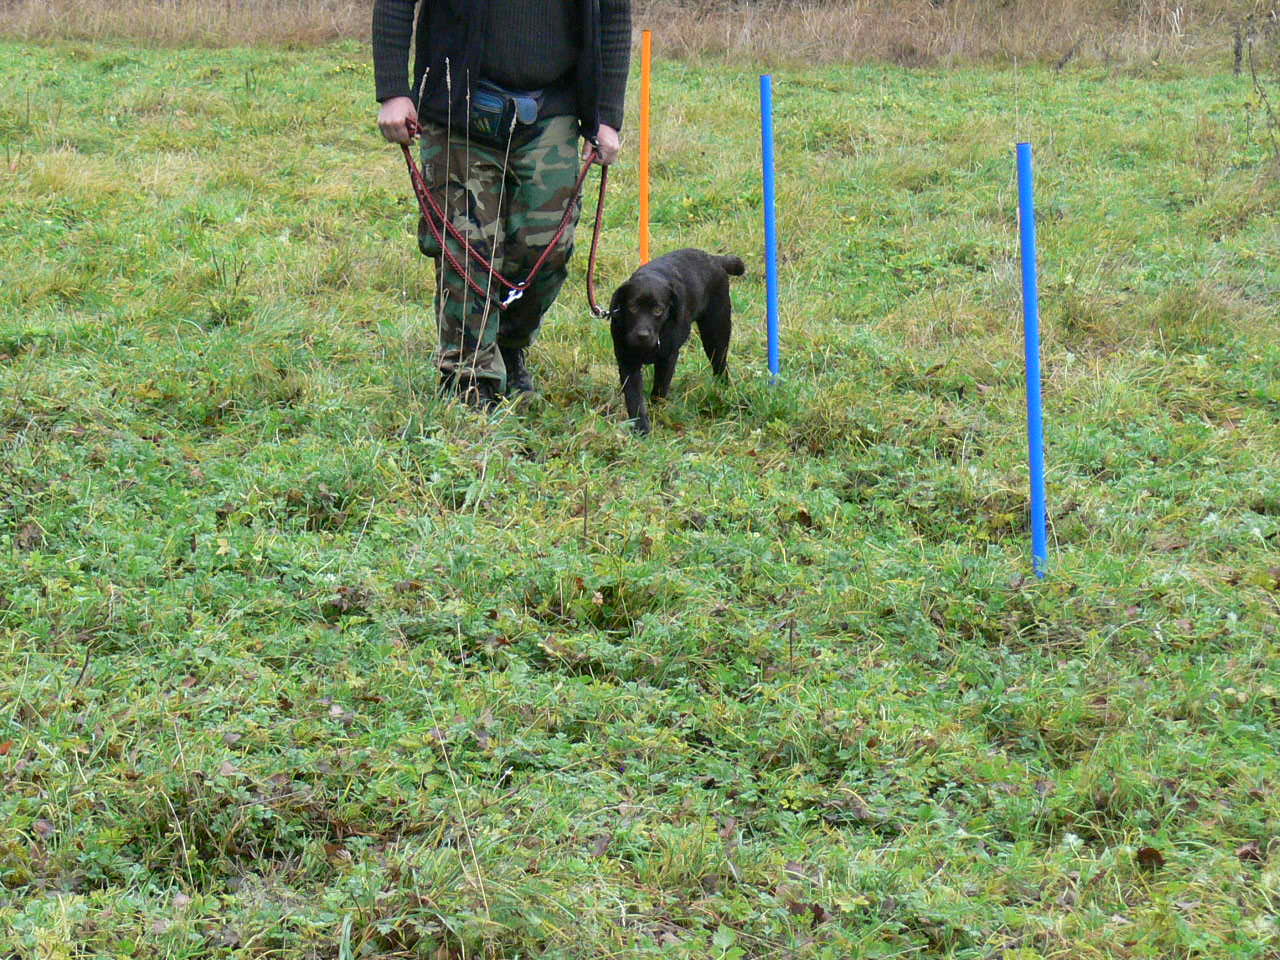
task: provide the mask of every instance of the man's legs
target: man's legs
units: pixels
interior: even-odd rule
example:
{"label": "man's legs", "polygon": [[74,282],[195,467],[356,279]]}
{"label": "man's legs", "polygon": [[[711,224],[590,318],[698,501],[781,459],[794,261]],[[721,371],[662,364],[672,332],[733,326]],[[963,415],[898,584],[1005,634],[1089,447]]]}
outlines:
{"label": "man's legs", "polygon": [[524,353],[535,337],[543,316],[555,300],[567,276],[567,265],[574,247],[574,231],[580,214],[581,198],[573,191],[580,168],[578,153],[578,120],[564,115],[544,121],[536,138],[513,152],[509,166],[511,195],[504,246],[504,270],[513,283],[524,279],[552,240],[570,204],[574,205],[568,225],[528,290],[501,315],[496,340],[511,380],[508,388],[513,392],[532,391],[533,383],[524,367]]}
{"label": "man's legs", "polygon": [[[464,136],[435,124],[424,125],[422,152],[423,173],[434,198],[444,209],[447,218],[479,253],[503,274],[504,221],[509,199],[504,190],[503,151],[468,141]],[[479,383],[482,398],[500,395],[505,389],[506,372],[497,345],[500,312],[493,301],[475,293],[458,270],[440,254],[439,244],[424,223],[419,224],[419,243],[424,253],[433,257],[436,267],[435,311],[439,336],[438,363],[444,383],[464,388]],[[497,300],[506,293],[454,238],[446,236],[445,243],[453,258],[482,289],[491,289]]]}
{"label": "man's legs", "polygon": [[422,223],[419,229],[420,247],[436,261],[436,312],[440,341],[438,361],[443,377],[456,384],[483,381],[499,394],[507,390],[504,354],[512,358],[518,381],[510,386],[519,391],[533,389],[524,366],[524,353],[565,280],[581,203],[573,188],[579,171],[577,119],[566,116],[541,121],[535,138],[508,151],[478,144],[435,124],[424,126],[422,160],[427,184],[453,224],[499,273],[514,283],[522,282],[553,239],[568,205],[574,204],[569,223],[529,288],[503,312],[494,303],[509,292],[469,256],[455,239],[446,236],[447,247],[480,286],[492,292],[492,300],[476,295],[452,264],[440,256],[439,245]]}

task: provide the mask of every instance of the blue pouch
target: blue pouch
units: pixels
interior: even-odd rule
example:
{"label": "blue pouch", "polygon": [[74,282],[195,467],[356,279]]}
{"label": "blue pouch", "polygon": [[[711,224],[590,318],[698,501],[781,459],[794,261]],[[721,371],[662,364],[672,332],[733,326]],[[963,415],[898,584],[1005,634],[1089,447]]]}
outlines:
{"label": "blue pouch", "polygon": [[509,137],[518,141],[521,127],[528,127],[538,121],[544,94],[543,90],[525,91],[510,90],[486,81],[480,81],[472,89],[468,121],[468,129],[471,135],[493,144],[504,145]]}

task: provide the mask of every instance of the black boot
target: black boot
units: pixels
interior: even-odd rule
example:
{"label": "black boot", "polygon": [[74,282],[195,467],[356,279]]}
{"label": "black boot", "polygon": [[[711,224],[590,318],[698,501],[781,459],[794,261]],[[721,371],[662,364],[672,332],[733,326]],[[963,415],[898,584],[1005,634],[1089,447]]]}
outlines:
{"label": "black boot", "polygon": [[455,374],[450,370],[441,370],[437,395],[442,398],[452,397],[457,394],[457,384]]}
{"label": "black boot", "polygon": [[524,394],[533,394],[538,392],[526,365],[527,347],[513,348],[498,346],[506,369],[507,377],[507,396],[512,397]]}
{"label": "black boot", "polygon": [[441,371],[440,393],[441,397],[455,397],[472,409],[484,413],[492,412],[502,401],[495,381],[487,378],[477,378],[466,375],[459,377],[451,371]]}
{"label": "black boot", "polygon": [[488,413],[497,408],[501,401],[496,381],[485,378],[466,379],[460,391],[461,400],[469,407],[479,412]]}

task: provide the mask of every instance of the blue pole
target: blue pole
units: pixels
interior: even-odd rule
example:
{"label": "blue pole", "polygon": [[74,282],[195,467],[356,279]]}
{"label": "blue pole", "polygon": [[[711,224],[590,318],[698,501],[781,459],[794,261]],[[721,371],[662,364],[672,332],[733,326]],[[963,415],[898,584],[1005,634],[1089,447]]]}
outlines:
{"label": "blue pole", "polygon": [[772,383],[776,383],[780,370],[778,317],[777,237],[775,203],[774,146],[772,91],[771,75],[760,75],[764,204],[766,255],[768,364]]}
{"label": "blue pole", "polygon": [[1030,478],[1032,547],[1034,571],[1037,577],[1044,578],[1047,570],[1047,543],[1040,357],[1036,230],[1034,204],[1032,149],[1030,143],[1019,143],[1016,148],[1019,192],[1019,214],[1024,312],[1028,439]]}

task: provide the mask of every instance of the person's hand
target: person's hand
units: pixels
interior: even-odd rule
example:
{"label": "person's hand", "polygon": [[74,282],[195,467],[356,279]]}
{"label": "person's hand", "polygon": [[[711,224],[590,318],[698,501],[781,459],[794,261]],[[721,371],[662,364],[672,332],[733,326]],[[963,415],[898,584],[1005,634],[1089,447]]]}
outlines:
{"label": "person's hand", "polygon": [[378,116],[378,125],[384,138],[393,143],[408,144],[412,140],[408,128],[409,122],[417,123],[417,113],[413,100],[408,97],[392,97],[382,103]]}
{"label": "person's hand", "polygon": [[597,143],[598,153],[597,162],[607,166],[614,163],[620,151],[620,139],[618,131],[608,125],[600,124],[597,135]]}

